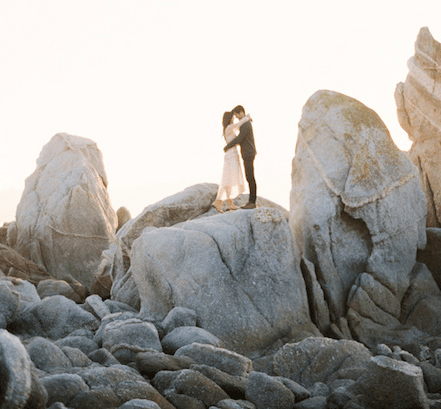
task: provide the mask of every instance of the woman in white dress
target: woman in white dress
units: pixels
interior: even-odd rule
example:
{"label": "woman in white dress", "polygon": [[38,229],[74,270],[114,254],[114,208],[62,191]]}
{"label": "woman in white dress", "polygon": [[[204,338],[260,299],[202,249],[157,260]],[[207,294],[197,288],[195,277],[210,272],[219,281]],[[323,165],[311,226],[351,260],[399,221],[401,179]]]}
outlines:
{"label": "woman in white dress", "polygon": [[[226,210],[234,210],[239,208],[234,204],[232,199],[245,191],[244,179],[237,145],[225,152],[223,170],[221,181],[216,199],[212,206],[222,213],[223,203],[225,199],[226,206]],[[237,136],[237,132],[242,124],[251,119],[249,115],[247,115],[238,122],[234,124],[234,114],[231,112],[225,112],[223,116],[223,135],[227,144]]]}

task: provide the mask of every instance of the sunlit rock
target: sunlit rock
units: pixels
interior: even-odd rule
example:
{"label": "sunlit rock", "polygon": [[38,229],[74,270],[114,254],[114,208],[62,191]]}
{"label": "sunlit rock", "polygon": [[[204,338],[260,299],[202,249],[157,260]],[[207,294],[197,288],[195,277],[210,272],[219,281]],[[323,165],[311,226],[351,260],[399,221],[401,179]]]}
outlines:
{"label": "sunlit rock", "polygon": [[395,146],[386,127],[376,113],[356,100],[339,93],[321,90],[315,93],[303,108],[292,171],[292,187],[290,201],[290,225],[296,242],[303,256],[315,265],[315,273],[329,307],[330,321],[339,326],[341,318],[352,312],[348,317],[352,332],[357,335],[359,321],[353,318],[357,316],[371,320],[380,327],[393,328],[400,326],[400,303],[409,285],[411,272],[415,263],[417,248],[423,248],[426,240],[425,229],[426,204],[416,168],[403,152]]}
{"label": "sunlit rock", "polygon": [[396,88],[395,97],[399,122],[413,143],[409,153],[410,158],[419,170],[422,185],[427,198],[427,227],[441,227],[441,164],[439,160],[441,152],[441,44],[434,39],[427,27],[423,27],[419,33],[415,45],[415,54],[408,61],[409,72],[404,83],[399,83]]}
{"label": "sunlit rock", "polygon": [[234,212],[190,221],[168,228],[146,230],[132,245],[130,270],[140,294],[142,315],[161,322],[173,308],[179,306],[194,310],[198,317],[198,325],[221,339],[230,348],[239,353],[249,353],[266,347],[290,333],[296,326],[310,322],[308,304],[304,281],[300,269],[300,264],[287,221],[281,212],[275,209],[259,208],[252,211],[239,210]]}
{"label": "sunlit rock", "polygon": [[117,221],[116,215],[111,206],[107,189],[107,179],[101,153],[92,140],[59,132],[43,148],[37,161],[37,168],[27,179],[22,197],[18,206],[16,217],[17,239],[15,249],[26,258],[43,265],[51,276],[68,281],[71,276],[90,290],[94,282],[94,273],[99,264],[102,251],[108,248],[114,237]]}

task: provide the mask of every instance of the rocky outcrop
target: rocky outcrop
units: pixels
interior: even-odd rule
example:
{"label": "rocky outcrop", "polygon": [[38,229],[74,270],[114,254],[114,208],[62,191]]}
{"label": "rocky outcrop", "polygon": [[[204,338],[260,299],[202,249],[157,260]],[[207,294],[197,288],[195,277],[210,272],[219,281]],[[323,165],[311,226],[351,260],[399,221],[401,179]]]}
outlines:
{"label": "rocky outcrop", "polygon": [[441,227],[441,180],[439,176],[441,169],[439,158],[441,150],[441,44],[434,39],[427,27],[423,27],[419,33],[415,45],[415,55],[408,60],[409,73],[404,83],[399,83],[396,88],[395,97],[399,122],[413,143],[409,152],[409,157],[419,170],[421,182],[427,198],[427,227]]}
{"label": "rocky outcrop", "polygon": [[297,343],[284,345],[277,353],[274,358],[274,369],[276,374],[292,380],[308,388],[319,382],[327,384],[332,382],[339,378],[351,373],[351,377],[361,376],[364,372],[372,355],[370,351],[364,346],[357,342],[349,340],[337,340],[326,338],[309,338]]}
{"label": "rocky outcrop", "polygon": [[288,224],[279,210],[266,208],[259,208],[252,211],[239,210],[234,212],[186,222],[170,228],[146,229],[132,245],[130,270],[140,295],[142,314],[154,320],[163,320],[174,307],[183,307],[196,311],[199,320],[198,325],[220,338],[228,348],[246,354],[269,346],[280,338],[288,337],[297,326],[310,322],[307,297],[299,261]]}
{"label": "rocky outcrop", "polygon": [[199,216],[207,212],[215,198],[218,186],[214,184],[201,184],[195,185],[145,208],[141,214],[125,223],[116,235],[116,243],[103,252],[97,276],[102,285],[103,292],[108,291],[114,299],[127,303],[138,309],[140,305],[138,292],[130,272],[128,272],[130,265],[130,254],[133,243],[142,233],[146,229],[150,229],[171,226]]}
{"label": "rocky outcrop", "polygon": [[[219,213],[211,206],[216,196],[218,188],[217,184],[203,183],[191,186],[181,191],[145,208],[141,214],[127,222],[118,232],[116,236],[116,243],[102,253],[101,261],[97,274],[97,281],[100,285],[93,289],[101,295],[111,294],[112,298],[129,304],[139,309],[140,305],[137,287],[129,270],[131,259],[130,253],[134,241],[139,238],[145,229],[170,227],[189,220],[210,217]],[[290,216],[286,209],[267,199],[258,196],[257,201],[259,207],[265,207],[274,208],[280,211],[287,220]],[[235,204],[239,206],[245,204],[248,199],[247,195],[241,195],[235,199]]]}
{"label": "rocky outcrop", "polygon": [[94,273],[98,266],[101,253],[113,242],[117,221],[116,215],[111,206],[107,190],[107,180],[101,153],[94,142],[88,139],[59,132],[43,148],[37,161],[37,169],[27,178],[24,191],[17,209],[16,220],[17,240],[14,248],[24,257],[45,268],[51,276],[68,281],[73,278],[82,284],[89,291],[95,282]]}
{"label": "rocky outcrop", "polygon": [[[41,302],[27,290],[20,289],[20,280],[15,278],[19,308],[23,314],[34,305],[39,305],[38,319],[40,328],[45,330],[35,332],[34,324],[29,323],[26,332],[18,331],[22,317],[8,315],[8,330],[0,330],[0,369],[3,376],[0,400],[5,408],[138,408],[185,409],[192,408],[211,409],[327,408],[420,408],[437,407],[441,368],[440,355],[441,338],[431,337],[425,345],[409,344],[408,350],[382,345],[371,351],[356,341],[311,337],[281,346],[274,355],[267,355],[275,372],[258,370],[254,366],[255,360],[230,350],[207,343],[191,342],[182,346],[173,354],[165,353],[167,337],[176,330],[190,328],[185,325],[199,319],[195,312],[181,308],[173,309],[163,321],[149,321],[126,305],[92,296],[83,304],[73,306],[72,302],[61,296],[49,296]],[[61,316],[57,321],[51,311]],[[0,281],[11,282],[6,278]]]}
{"label": "rocky outcrop", "polygon": [[394,329],[400,327],[401,301],[409,287],[411,273],[415,264],[417,249],[424,247],[426,241],[425,228],[426,203],[415,166],[394,144],[386,127],[376,113],[352,98],[330,91],[318,91],[307,101],[302,114],[293,164],[290,206],[291,213],[290,224],[295,240],[303,256],[314,264],[317,280],[323,290],[323,297],[329,307],[330,319],[344,333],[342,317],[347,317],[353,335],[368,345],[375,345],[379,340],[368,339],[372,333],[379,335],[383,329]]}

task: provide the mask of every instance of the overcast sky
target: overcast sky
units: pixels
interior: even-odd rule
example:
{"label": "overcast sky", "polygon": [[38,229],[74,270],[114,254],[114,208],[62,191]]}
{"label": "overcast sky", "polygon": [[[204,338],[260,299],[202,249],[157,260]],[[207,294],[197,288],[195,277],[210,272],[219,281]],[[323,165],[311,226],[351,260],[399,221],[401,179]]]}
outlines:
{"label": "overcast sky", "polygon": [[394,98],[395,85],[407,77],[407,61],[414,53],[414,43],[421,27],[427,26],[436,40],[441,41],[441,4],[440,0],[400,1],[396,0],[363,2],[322,0],[318,1],[192,0],[0,0],[0,225],[15,218],[15,212],[26,178],[35,170],[37,158],[43,146],[59,131],[94,139],[102,153],[109,181],[109,192],[113,207],[126,206],[135,217],[146,206],[196,183],[220,181],[223,160],[222,113],[241,103],[253,117],[258,154],[255,163],[258,194],[289,208],[290,175],[301,111],[308,98],[318,89],[330,89],[354,97],[380,114],[399,149],[409,150],[410,142],[398,123]]}

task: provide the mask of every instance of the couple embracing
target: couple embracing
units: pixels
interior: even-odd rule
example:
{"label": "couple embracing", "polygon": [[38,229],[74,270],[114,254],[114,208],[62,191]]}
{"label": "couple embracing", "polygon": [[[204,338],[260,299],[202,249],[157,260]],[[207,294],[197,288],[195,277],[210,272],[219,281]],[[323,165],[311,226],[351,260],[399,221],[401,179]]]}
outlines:
{"label": "couple embracing", "polygon": [[[223,203],[225,199],[225,206],[226,210],[235,210],[239,208],[234,204],[232,199],[245,191],[244,180],[237,145],[241,146],[241,154],[245,171],[245,175],[249,186],[249,202],[240,208],[245,209],[253,209],[257,207],[256,202],[256,183],[254,175],[254,161],[256,153],[252,124],[252,120],[249,114],[245,114],[245,109],[240,104],[232,110],[224,113],[222,122],[223,128],[223,135],[227,143],[224,149],[224,161],[222,177],[217,196],[212,206],[222,213]],[[239,122],[234,122],[235,116]],[[239,129],[239,135],[235,135]]]}

